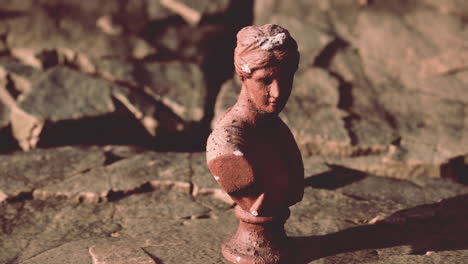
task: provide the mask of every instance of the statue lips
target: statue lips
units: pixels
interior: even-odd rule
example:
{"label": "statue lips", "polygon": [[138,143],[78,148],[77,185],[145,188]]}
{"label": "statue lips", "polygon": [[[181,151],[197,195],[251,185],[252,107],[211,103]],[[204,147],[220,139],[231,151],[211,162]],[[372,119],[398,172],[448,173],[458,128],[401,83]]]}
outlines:
{"label": "statue lips", "polygon": [[282,109],[283,104],[282,100],[278,99],[273,99],[275,100],[270,100],[268,101],[269,106],[276,110]]}

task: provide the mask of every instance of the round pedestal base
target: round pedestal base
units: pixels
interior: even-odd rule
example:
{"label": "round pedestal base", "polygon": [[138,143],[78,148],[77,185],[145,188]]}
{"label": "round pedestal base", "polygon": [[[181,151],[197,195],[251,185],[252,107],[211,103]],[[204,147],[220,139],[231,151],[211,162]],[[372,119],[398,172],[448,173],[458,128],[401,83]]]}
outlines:
{"label": "round pedestal base", "polygon": [[282,212],[277,215],[270,217],[256,217],[244,211],[240,207],[236,207],[235,212],[240,221],[239,226],[236,233],[223,244],[222,249],[223,256],[232,263],[247,264],[276,264],[291,263],[292,254],[288,244],[288,239],[284,230],[284,224],[290,212],[287,208]]}

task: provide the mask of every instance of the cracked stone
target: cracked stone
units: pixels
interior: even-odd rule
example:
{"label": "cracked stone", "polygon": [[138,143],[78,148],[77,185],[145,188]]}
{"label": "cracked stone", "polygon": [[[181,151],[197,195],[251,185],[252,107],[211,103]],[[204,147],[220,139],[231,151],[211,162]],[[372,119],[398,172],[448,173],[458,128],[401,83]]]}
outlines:
{"label": "cracked stone", "polygon": [[[163,190],[159,189],[152,192],[132,195],[118,202],[115,206],[114,219],[120,220],[124,228],[133,222],[143,219],[152,219],[155,221],[163,221],[167,219],[188,219],[206,216],[211,210],[200,204],[195,202],[189,194],[172,190]],[[142,229],[140,230],[132,230],[136,233],[142,233],[146,232]],[[127,234],[133,236],[135,234]]]}
{"label": "cracked stone", "polygon": [[182,225],[174,226],[173,229],[157,234],[150,235],[148,239],[149,243],[144,248],[147,253],[154,255],[164,263],[228,263],[222,256],[220,251],[221,245],[235,230],[238,223],[233,214],[232,210],[220,214],[215,218],[194,220],[188,221]]}
{"label": "cracked stone", "polygon": [[10,198],[14,197],[22,193],[26,193],[30,192],[34,189],[42,187],[55,182],[60,182],[85,170],[100,166],[104,164],[105,158],[103,151],[94,148],[86,149],[82,149],[74,147],[63,147],[52,149],[39,149],[28,152],[21,152],[9,155],[1,155],[0,166],[2,169],[0,173],[0,189]]}
{"label": "cracked stone", "polygon": [[188,193],[190,189],[190,174],[189,155],[186,153],[169,153],[145,152],[116,162],[104,167],[98,167],[57,183],[44,186],[35,190],[34,195],[37,199],[48,199],[49,197],[60,196],[77,201],[81,200],[91,202],[97,202],[107,197],[110,192],[125,194],[143,188],[150,189],[164,187],[175,188]]}
{"label": "cracked stone", "polygon": [[[7,251],[1,254],[0,259],[1,263],[9,263],[15,259],[19,263],[42,253],[70,242],[84,239],[86,240],[110,236],[110,234],[120,230],[121,226],[111,219],[112,208],[96,205],[72,205],[60,202],[25,201],[27,202],[8,203],[1,205],[2,216],[0,220],[3,227],[0,237],[0,246]],[[82,256],[73,254],[68,257],[75,257],[79,259]],[[84,253],[89,256],[86,250]]]}
{"label": "cracked stone", "polygon": [[[59,199],[43,201],[31,200],[0,204],[1,217],[0,222],[3,228],[0,232],[0,246],[7,251],[0,254],[0,262],[9,263],[15,259],[16,262],[39,263],[41,259],[50,259],[54,261],[63,260],[63,255],[72,247],[79,249],[76,254],[69,254],[69,262],[84,260],[82,254],[87,255],[87,264],[92,263],[87,249],[94,245],[104,245],[118,243],[122,240],[123,245],[131,245],[140,248],[159,243],[160,239],[170,238],[164,232],[172,230],[174,226],[185,226],[181,223],[209,214],[210,210],[194,201],[188,192],[183,193],[172,190],[157,189],[147,193],[136,193],[111,202],[99,203],[69,203]],[[178,235],[170,239],[181,239],[183,235]],[[234,228],[236,220],[232,221]]]}
{"label": "cracked stone", "polygon": [[89,247],[96,243],[105,243],[109,241],[106,239],[85,239],[64,243],[61,245],[47,250],[20,263],[23,264],[42,264],[46,263],[51,264],[60,264],[70,262],[72,259],[74,264],[92,264],[88,251],[89,251]]}

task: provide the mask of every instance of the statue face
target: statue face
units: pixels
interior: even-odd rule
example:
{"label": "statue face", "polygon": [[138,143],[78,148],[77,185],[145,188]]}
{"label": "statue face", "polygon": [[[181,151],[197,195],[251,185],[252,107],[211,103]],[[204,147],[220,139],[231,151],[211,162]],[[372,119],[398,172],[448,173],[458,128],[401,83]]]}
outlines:
{"label": "statue face", "polygon": [[285,106],[290,95],[295,71],[291,70],[291,67],[285,67],[288,65],[279,65],[281,66],[268,67],[255,70],[250,78],[248,78],[243,81],[243,85],[246,90],[251,107],[255,110],[261,113],[276,114],[280,113]]}

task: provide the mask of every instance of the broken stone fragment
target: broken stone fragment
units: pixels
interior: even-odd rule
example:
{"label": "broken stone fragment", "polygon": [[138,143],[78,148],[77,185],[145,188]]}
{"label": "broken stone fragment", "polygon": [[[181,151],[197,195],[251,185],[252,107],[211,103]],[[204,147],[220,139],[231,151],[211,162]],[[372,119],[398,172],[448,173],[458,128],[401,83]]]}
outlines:
{"label": "broken stone fragment", "polygon": [[118,243],[104,243],[102,244],[93,245],[89,249],[89,253],[92,258],[93,264],[158,264],[140,248],[136,247],[132,244]]}
{"label": "broken stone fragment", "polygon": [[[40,133],[44,123],[41,119],[24,111],[18,107],[17,103],[7,89],[8,77],[11,78],[3,68],[0,68],[0,102],[3,109],[1,113],[4,117],[2,119],[5,127],[11,121],[11,130],[13,135],[18,142],[21,148],[25,150],[28,150],[35,147],[38,141],[38,137]],[[26,84],[20,81],[18,87],[22,84]],[[9,117],[5,117],[8,113]]]}
{"label": "broken stone fragment", "polygon": [[115,108],[111,98],[111,85],[105,81],[89,77],[81,73],[62,67],[55,67],[45,72],[40,78],[35,80],[30,91],[23,93],[18,103],[14,102],[15,107],[11,110],[12,130],[13,134],[22,148],[26,150],[34,148],[39,140],[39,136],[44,125],[44,121],[55,122],[66,120],[76,120],[82,118],[87,118],[105,115],[114,112]]}
{"label": "broken stone fragment", "polygon": [[10,116],[12,133],[21,148],[26,151],[30,150],[36,147],[39,140],[39,137],[44,126],[44,120],[36,116],[30,114],[16,107],[11,110]]}

